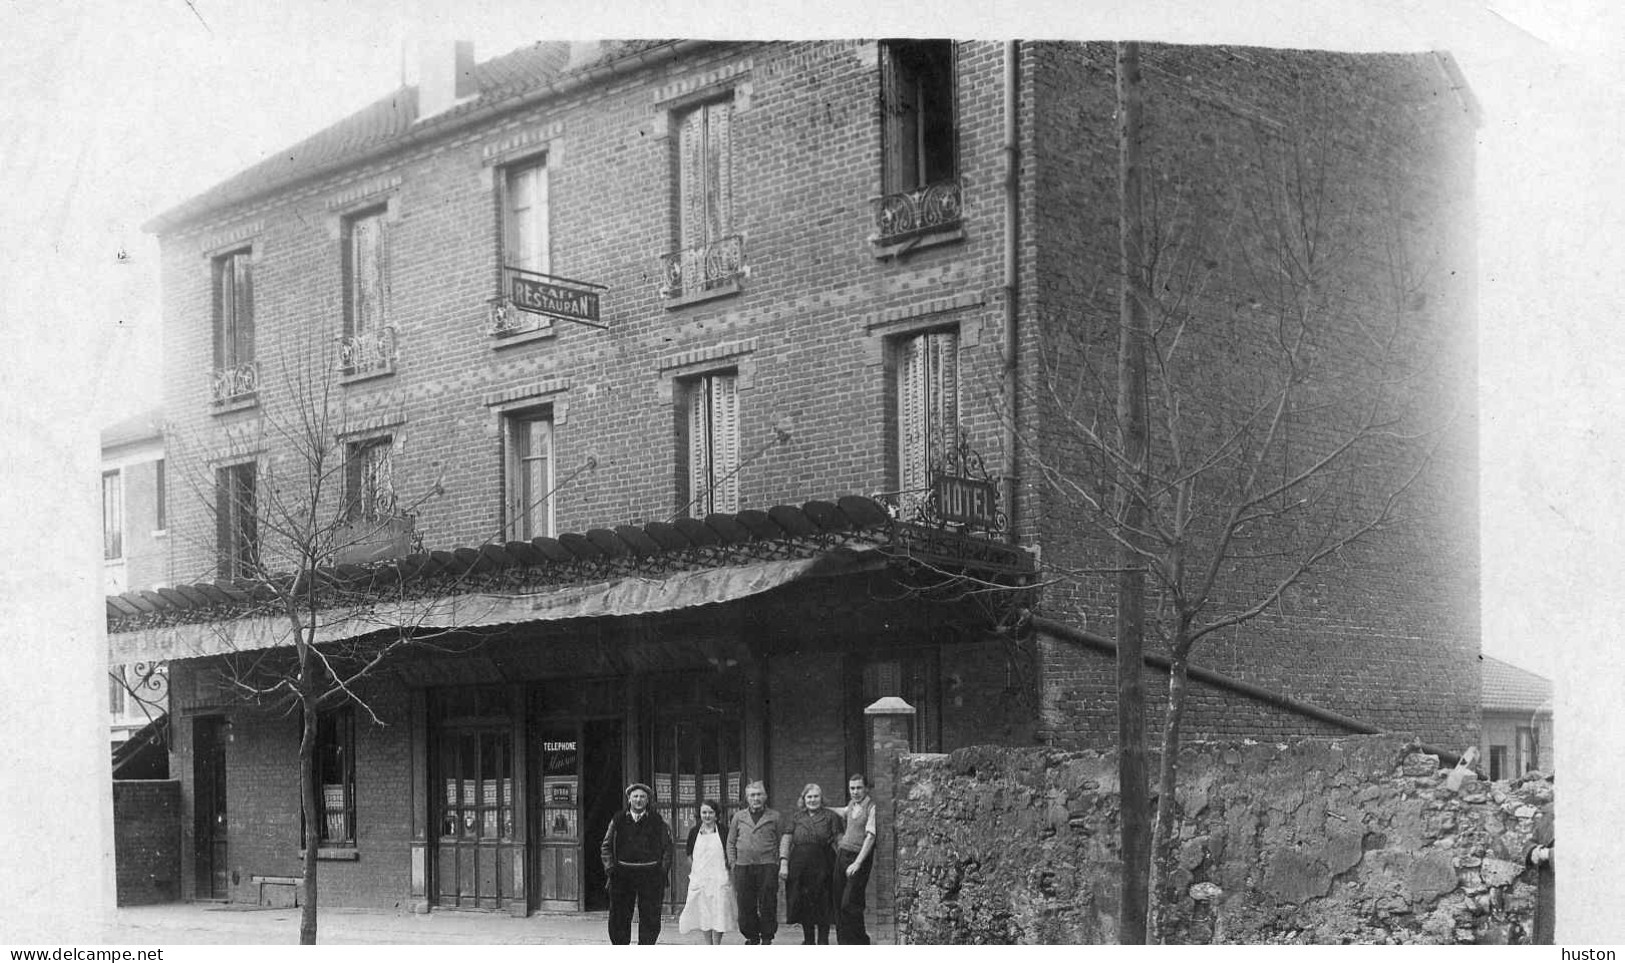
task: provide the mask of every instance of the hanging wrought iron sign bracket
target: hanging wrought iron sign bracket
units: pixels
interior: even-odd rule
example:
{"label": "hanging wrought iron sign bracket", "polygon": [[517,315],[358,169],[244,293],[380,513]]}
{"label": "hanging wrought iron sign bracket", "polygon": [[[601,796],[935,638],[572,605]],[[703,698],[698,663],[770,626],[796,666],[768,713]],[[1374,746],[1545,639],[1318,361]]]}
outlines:
{"label": "hanging wrought iron sign bracket", "polygon": [[607,286],[507,266],[504,271],[507,277],[506,296],[509,303],[519,311],[570,321],[600,330],[607,330],[609,326],[600,321],[600,292],[608,290]]}

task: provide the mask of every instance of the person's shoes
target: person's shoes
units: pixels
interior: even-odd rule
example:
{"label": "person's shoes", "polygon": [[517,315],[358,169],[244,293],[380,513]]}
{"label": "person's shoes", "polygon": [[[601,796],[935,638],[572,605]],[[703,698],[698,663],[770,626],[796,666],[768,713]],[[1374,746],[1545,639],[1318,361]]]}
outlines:
{"label": "person's shoes", "polygon": [[761,939],[761,945],[772,945],[773,941],[772,939]]}
{"label": "person's shoes", "polygon": [[748,939],[745,941],[745,945],[759,945],[761,941],[756,939]]}

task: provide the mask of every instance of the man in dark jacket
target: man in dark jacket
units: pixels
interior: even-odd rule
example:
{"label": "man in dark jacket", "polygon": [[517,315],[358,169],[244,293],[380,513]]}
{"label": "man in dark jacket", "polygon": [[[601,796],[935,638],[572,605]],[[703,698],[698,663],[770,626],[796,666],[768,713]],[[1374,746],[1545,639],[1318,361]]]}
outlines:
{"label": "man in dark jacket", "polygon": [[672,852],[672,839],[665,821],[652,807],[652,791],[646,784],[634,783],[623,793],[628,807],[612,819],[601,846],[601,855],[608,880],[610,899],[608,931],[611,942],[618,945],[629,944],[633,906],[638,909],[638,944],[656,944],[661,927],[661,903]]}
{"label": "man in dark jacket", "polygon": [[766,806],[767,794],[762,781],[752,781],[745,790],[747,808],[735,812],[731,820],[726,845],[727,860],[732,869],[740,930],[747,945],[772,944],[776,934],[778,889],[777,864],[780,834],[780,818],[778,812]]}

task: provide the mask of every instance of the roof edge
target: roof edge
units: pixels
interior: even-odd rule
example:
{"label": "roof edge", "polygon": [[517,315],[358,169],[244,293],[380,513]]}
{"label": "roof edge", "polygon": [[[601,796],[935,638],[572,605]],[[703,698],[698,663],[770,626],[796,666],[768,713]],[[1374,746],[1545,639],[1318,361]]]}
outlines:
{"label": "roof edge", "polygon": [[315,182],[343,170],[458,131],[504,112],[524,108],[598,81],[671,60],[683,54],[702,49],[719,41],[697,39],[673,40],[653,49],[636,51],[492,102],[459,114],[448,113],[442,118],[430,118],[400,137],[324,164],[285,181],[277,181],[239,196],[223,198],[210,203],[197,203],[198,194],[142,223],[140,230],[155,235],[173,233],[221,210],[258,201],[290,188]]}

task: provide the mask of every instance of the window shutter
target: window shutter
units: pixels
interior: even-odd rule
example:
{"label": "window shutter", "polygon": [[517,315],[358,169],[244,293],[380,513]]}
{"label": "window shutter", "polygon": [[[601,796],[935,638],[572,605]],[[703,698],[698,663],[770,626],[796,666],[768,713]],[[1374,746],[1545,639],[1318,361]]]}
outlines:
{"label": "window shutter", "polygon": [[[924,400],[925,394],[926,356],[923,337],[913,337],[902,342],[899,349],[898,380],[899,489],[905,493],[912,493],[926,486],[925,464],[926,460],[926,421]],[[911,504],[919,495],[905,494],[903,500],[905,505]]]}
{"label": "window shutter", "polygon": [[927,464],[938,463],[956,440],[958,422],[957,409],[957,335],[949,331],[924,336],[927,343],[928,389],[926,419],[928,433],[927,440]]}
{"label": "window shutter", "polygon": [[233,272],[233,306],[235,339],[233,364],[244,364],[254,360],[254,329],[251,261],[249,254],[245,252],[232,257],[231,264]]}
{"label": "window shutter", "polygon": [[708,231],[707,242],[714,242],[732,233],[731,211],[732,205],[731,158],[731,126],[732,104],[725,102],[711,105],[706,108],[707,121],[708,175],[707,179],[712,192],[708,197]]}
{"label": "window shutter", "polygon": [[680,248],[686,250],[704,244],[705,180],[704,109],[696,109],[683,117],[679,135],[679,155],[680,173],[679,194],[680,216]]}
{"label": "window shutter", "polygon": [[702,378],[693,383],[688,393],[689,410],[688,415],[688,512],[693,517],[702,518],[711,511],[709,449],[709,427],[708,382]]}
{"label": "window shutter", "polygon": [[525,515],[527,537],[552,534],[552,529],[551,422],[541,418],[533,418],[526,423],[528,438],[526,454],[528,465],[526,471],[528,498]]}
{"label": "window shutter", "polygon": [[739,478],[737,472],[740,456],[737,392],[737,380],[735,374],[720,374],[707,379],[711,382],[712,460],[714,481],[717,485],[714,502],[717,511],[735,512],[739,510]]}
{"label": "window shutter", "polygon": [[234,522],[233,497],[230,468],[223,468],[216,471],[215,513],[217,544],[217,567],[220,578],[230,578],[237,574],[235,570],[233,539]]}

